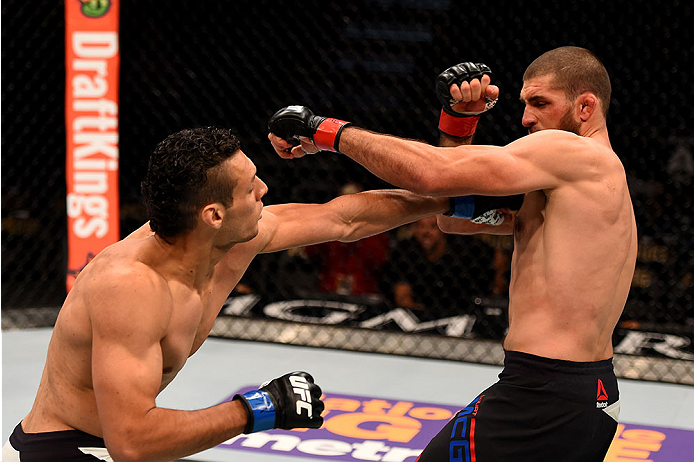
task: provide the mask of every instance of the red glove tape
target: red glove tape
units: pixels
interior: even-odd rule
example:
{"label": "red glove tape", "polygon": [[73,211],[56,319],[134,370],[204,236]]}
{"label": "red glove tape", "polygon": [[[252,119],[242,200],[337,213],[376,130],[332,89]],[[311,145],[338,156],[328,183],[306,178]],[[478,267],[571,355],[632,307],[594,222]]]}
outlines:
{"label": "red glove tape", "polygon": [[464,137],[471,136],[476,130],[477,124],[480,118],[479,116],[457,117],[451,115],[442,110],[438,126],[439,130],[445,134],[456,137]]}
{"label": "red glove tape", "polygon": [[351,123],[342,120],[331,118],[326,118],[323,122],[322,121],[313,137],[314,143],[318,149],[328,151],[338,152],[338,148],[340,135],[345,126],[349,125]]}

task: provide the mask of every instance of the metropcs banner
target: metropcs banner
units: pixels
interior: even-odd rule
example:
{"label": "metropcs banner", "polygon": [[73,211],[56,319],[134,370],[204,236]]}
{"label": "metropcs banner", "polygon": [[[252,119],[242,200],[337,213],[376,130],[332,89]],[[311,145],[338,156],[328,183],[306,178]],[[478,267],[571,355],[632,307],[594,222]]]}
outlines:
{"label": "metropcs banner", "polygon": [[[320,460],[351,461],[414,462],[429,442],[457,412],[465,407],[371,397],[325,393],[322,398],[325,404],[324,423],[320,429],[273,430],[237,436],[216,447],[222,449],[252,451],[258,453],[282,455]],[[604,462],[650,461],[655,462],[680,462],[691,459],[694,449],[694,431],[620,423]],[[237,393],[243,393],[258,387],[245,387],[228,397],[228,401]],[[458,462],[468,462],[461,451]]]}
{"label": "metropcs banner", "polygon": [[119,165],[118,128],[119,30],[119,0],[65,0],[66,26],[66,142],[67,146],[66,167],[68,229],[68,263],[67,286],[68,292],[82,268],[101,250],[119,239],[119,207],[118,174]]}

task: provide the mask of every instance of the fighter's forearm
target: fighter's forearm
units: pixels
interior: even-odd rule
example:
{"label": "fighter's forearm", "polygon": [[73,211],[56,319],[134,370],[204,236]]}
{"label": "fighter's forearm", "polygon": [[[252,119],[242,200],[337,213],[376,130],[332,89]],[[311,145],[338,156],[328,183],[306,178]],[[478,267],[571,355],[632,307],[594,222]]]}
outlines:
{"label": "fighter's forearm", "polygon": [[419,141],[398,138],[393,136],[375,133],[357,127],[349,126],[343,130],[340,140],[340,151],[366,168],[375,175],[396,186],[422,194],[429,194],[432,189],[433,176],[431,170],[436,168],[443,159],[440,149]]}
{"label": "fighter's forearm", "polygon": [[455,147],[464,145],[468,145],[472,144],[473,135],[462,137],[458,137],[452,136],[442,132],[440,132],[439,142],[439,146],[444,147]]}
{"label": "fighter's forearm", "polygon": [[205,409],[190,411],[154,408],[141,420],[142,425],[129,425],[117,432],[104,435],[108,451],[116,461],[122,460],[127,461],[164,461],[175,460],[213,447],[243,432],[247,416],[242,404],[237,401],[230,401]]}
{"label": "fighter's forearm", "polygon": [[273,218],[272,235],[259,253],[273,252],[331,241],[351,242],[386,231],[427,216],[447,212],[450,206],[448,198],[421,196],[409,191],[399,190],[376,190],[340,196],[324,204],[299,204],[293,203],[267,206],[265,219]]}
{"label": "fighter's forearm", "polygon": [[343,130],[339,145],[340,152],[346,155],[362,165],[375,175],[396,186],[421,194],[434,196],[476,194],[488,167],[481,159],[488,156],[482,154],[495,147],[481,146],[474,146],[474,150],[469,151],[446,147],[437,147],[421,142],[372,132],[349,125]]}
{"label": "fighter's forearm", "polygon": [[339,217],[343,224],[343,235],[339,240],[345,242],[354,241],[389,230],[434,214],[446,213],[449,208],[449,198],[424,196],[402,190],[379,190],[377,191],[368,191],[356,194],[340,196],[329,203]]}

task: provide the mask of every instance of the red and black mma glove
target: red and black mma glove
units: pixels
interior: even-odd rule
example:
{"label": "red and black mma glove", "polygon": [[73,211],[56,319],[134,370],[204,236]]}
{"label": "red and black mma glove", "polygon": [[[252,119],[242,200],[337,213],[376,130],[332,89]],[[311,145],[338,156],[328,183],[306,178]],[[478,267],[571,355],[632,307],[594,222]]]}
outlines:
{"label": "red and black mma glove", "polygon": [[252,390],[243,394],[234,395],[233,400],[239,400],[244,406],[248,415],[247,423],[244,430],[245,434],[276,428],[284,429],[303,428],[319,428],[323,423],[322,413],[324,409],[324,404],[320,399],[322,392],[319,386],[315,384],[312,376],[305,372],[293,372],[265,383],[256,390]]}
{"label": "red and black mma glove", "polygon": [[272,133],[295,146],[299,144],[299,137],[309,137],[319,150],[339,152],[339,141],[342,130],[351,122],[314,115],[310,109],[304,106],[292,105],[281,109],[274,114],[268,122],[268,129]]}
{"label": "red and black mma glove", "polygon": [[435,82],[436,95],[442,104],[442,110],[439,122],[439,130],[446,135],[454,137],[467,137],[474,134],[481,114],[491,109],[496,103],[498,99],[491,99],[485,96],[485,109],[477,112],[458,112],[452,109],[452,106],[460,102],[451,98],[450,88],[453,83],[459,85],[466,81],[469,82],[475,78],[481,79],[483,75],[492,75],[490,68],[484,64],[478,63],[464,62],[451,67],[440,73]]}

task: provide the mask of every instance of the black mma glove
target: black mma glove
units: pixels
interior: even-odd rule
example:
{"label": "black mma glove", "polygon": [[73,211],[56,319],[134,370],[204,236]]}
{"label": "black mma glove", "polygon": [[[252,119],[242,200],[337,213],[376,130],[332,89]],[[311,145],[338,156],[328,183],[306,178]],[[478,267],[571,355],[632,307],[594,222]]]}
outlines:
{"label": "black mma glove", "polygon": [[303,428],[319,428],[323,422],[321,415],[324,409],[324,404],[320,399],[322,391],[319,386],[315,384],[312,375],[300,371],[287,374],[281,377],[265,383],[257,390],[252,390],[241,395],[237,394],[232,398],[241,400],[249,416],[244,430],[245,434],[276,428],[284,429]]}
{"label": "black mma glove", "polygon": [[298,145],[300,136],[307,137],[311,139],[319,150],[324,150],[338,152],[339,140],[342,130],[351,123],[341,120],[314,115],[310,109],[304,106],[292,105],[281,109],[272,116],[267,124],[270,132],[294,145]]}
{"label": "black mma glove", "polygon": [[504,220],[504,215],[498,210],[502,208],[507,208],[513,211],[518,211],[522,206],[524,199],[523,194],[508,196],[482,196],[472,195],[449,198],[450,204],[450,210],[443,215],[448,216],[469,219],[474,223],[498,226],[502,224]]}
{"label": "black mma glove", "polygon": [[437,97],[443,106],[439,122],[439,130],[445,134],[456,137],[462,137],[471,136],[475,131],[480,114],[489,110],[496,104],[497,99],[491,99],[485,96],[485,109],[478,112],[458,112],[452,109],[452,106],[459,102],[451,98],[450,88],[453,83],[459,85],[465,81],[469,82],[476,78],[481,80],[483,75],[493,75],[490,69],[486,64],[466,62],[448,68],[437,77],[435,87]]}

